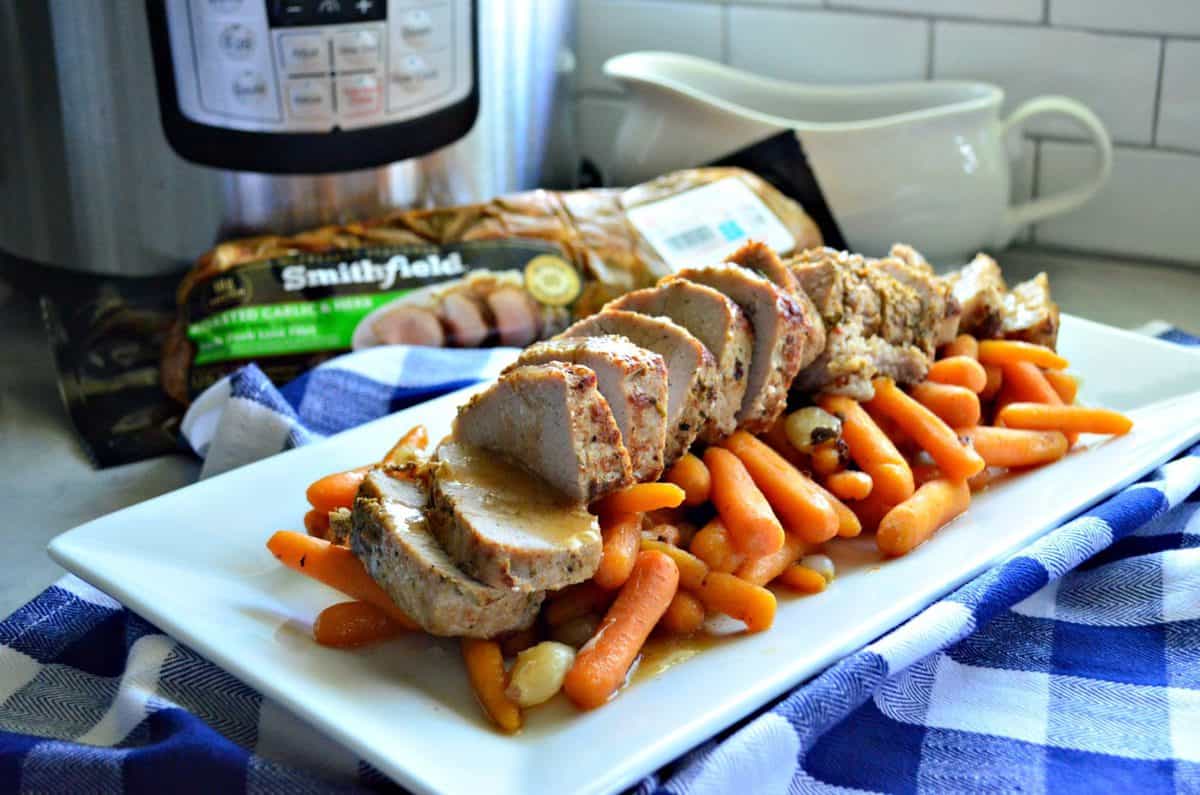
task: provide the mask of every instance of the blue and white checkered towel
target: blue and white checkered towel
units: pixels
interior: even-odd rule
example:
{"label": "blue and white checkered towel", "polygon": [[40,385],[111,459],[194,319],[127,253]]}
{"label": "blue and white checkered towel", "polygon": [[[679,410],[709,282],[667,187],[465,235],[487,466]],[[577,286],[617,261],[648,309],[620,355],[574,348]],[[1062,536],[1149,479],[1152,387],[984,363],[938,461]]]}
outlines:
{"label": "blue and white checkered towel", "polygon": [[[1200,791],[1200,451],[1198,447],[963,587],[730,732],[698,748],[637,787],[647,793],[917,791]],[[0,792],[310,792],[391,787],[379,774],[280,708],[84,583],[68,576],[0,623]],[[208,393],[188,416],[186,430],[197,450],[207,454],[206,473],[227,469],[491,375],[511,359],[512,351],[474,352],[380,349],[337,359],[283,390],[275,390],[255,368],[244,369]]]}

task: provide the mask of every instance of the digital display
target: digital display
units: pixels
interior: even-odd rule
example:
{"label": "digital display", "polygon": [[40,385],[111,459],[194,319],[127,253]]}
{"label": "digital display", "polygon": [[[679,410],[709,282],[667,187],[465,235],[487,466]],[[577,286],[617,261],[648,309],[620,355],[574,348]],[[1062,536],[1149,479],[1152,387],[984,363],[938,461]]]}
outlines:
{"label": "digital display", "polygon": [[269,20],[271,28],[350,23],[384,20],[386,16],[387,0],[266,0]]}

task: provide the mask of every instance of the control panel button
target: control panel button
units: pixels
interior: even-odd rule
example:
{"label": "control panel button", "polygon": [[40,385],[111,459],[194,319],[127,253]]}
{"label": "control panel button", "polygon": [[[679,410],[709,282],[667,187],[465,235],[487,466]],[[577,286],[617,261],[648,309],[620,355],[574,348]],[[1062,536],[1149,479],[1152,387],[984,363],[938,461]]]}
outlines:
{"label": "control panel button", "polygon": [[442,49],[451,46],[453,24],[450,5],[446,3],[430,3],[404,10],[392,24],[394,51],[423,52]]}
{"label": "control panel button", "polygon": [[312,24],[314,20],[314,0],[268,0],[268,15],[270,27],[286,27]]}
{"label": "control panel button", "polygon": [[374,69],[381,61],[381,37],[376,31],[368,30],[357,30],[337,33],[334,40],[334,62],[336,70]]}
{"label": "control panel button", "polygon": [[415,9],[404,13],[400,21],[402,34],[406,39],[413,40],[420,39],[431,33],[433,29],[432,17],[425,9]]}
{"label": "control panel button", "polygon": [[219,39],[221,50],[232,59],[245,60],[253,56],[256,42],[254,32],[247,26],[235,23],[226,26],[221,30]]}
{"label": "control panel button", "polygon": [[255,109],[262,107],[267,103],[269,96],[268,86],[265,77],[259,72],[252,70],[246,70],[239,73],[235,78],[232,85],[232,94],[238,104],[246,108]]}
{"label": "control panel button", "polygon": [[380,108],[380,89],[379,82],[374,75],[354,75],[337,78],[339,112],[343,115],[352,116],[359,116],[378,112]]}
{"label": "control panel button", "polygon": [[307,119],[327,119],[331,117],[332,111],[332,103],[330,83],[329,79],[302,79],[289,81],[287,85],[287,96],[290,115],[296,118]]}
{"label": "control panel button", "polygon": [[389,77],[388,107],[391,112],[432,99],[448,91],[453,83],[452,59],[449,49],[421,54],[406,54],[395,61]]}
{"label": "control panel button", "polygon": [[346,21],[372,21],[384,19],[386,15],[387,0],[352,0],[349,4],[352,8],[352,12],[347,15]]}
{"label": "control panel button", "polygon": [[324,72],[329,71],[329,56],[324,37],[319,34],[288,34],[280,37],[280,48],[285,72],[292,74]]}

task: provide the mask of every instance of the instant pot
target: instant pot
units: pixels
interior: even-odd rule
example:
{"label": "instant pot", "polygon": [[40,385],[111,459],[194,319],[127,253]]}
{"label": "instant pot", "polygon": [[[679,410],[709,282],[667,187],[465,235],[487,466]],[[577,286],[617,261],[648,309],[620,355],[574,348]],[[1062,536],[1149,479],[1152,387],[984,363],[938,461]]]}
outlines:
{"label": "instant pot", "polygon": [[0,4],[0,95],[5,96],[9,119],[0,128],[0,250],[21,260],[103,274],[146,275],[178,270],[221,238],[258,232],[282,233],[368,216],[396,207],[461,204],[568,177],[574,160],[564,95],[570,75],[570,4],[560,0],[51,0]]}

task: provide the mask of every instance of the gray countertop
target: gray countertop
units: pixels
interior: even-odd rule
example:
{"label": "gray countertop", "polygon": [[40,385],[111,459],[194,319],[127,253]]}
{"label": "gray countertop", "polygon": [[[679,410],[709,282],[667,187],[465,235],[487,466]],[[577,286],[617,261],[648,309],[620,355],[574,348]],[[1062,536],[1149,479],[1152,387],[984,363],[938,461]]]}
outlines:
{"label": "gray countertop", "polygon": [[[194,481],[199,470],[198,461],[186,455],[174,455],[102,470],[94,470],[75,438],[58,393],[53,362],[35,300],[10,292],[0,283],[0,503],[5,507],[0,529],[6,548],[0,559],[0,617],[8,614],[63,574],[45,555],[45,546],[54,536],[79,524]],[[1050,275],[1054,296],[1066,312],[1131,329],[1155,318],[1200,335],[1200,270],[1016,248],[999,257],[1009,281],[1018,281],[1045,269]]]}

